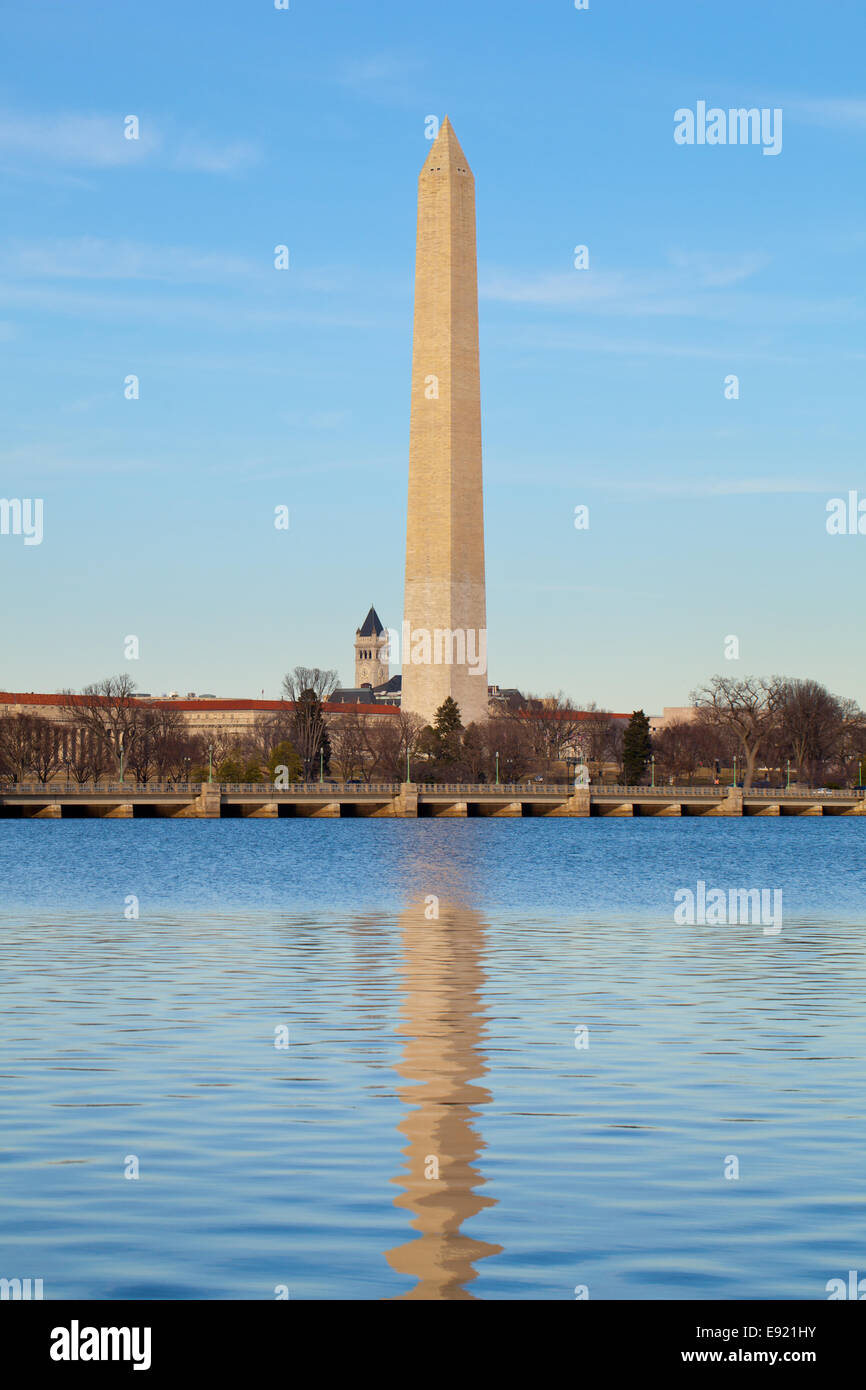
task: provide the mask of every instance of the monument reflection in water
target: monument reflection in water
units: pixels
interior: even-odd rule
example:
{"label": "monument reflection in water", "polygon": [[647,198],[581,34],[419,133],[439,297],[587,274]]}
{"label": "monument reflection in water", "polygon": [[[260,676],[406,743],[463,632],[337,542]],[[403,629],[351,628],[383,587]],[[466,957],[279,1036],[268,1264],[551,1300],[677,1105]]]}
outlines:
{"label": "monument reflection in water", "polygon": [[[503,1249],[462,1233],[463,1223],[496,1201],[478,1191],[485,1183],[479,1162],[485,1146],[478,1129],[479,1108],[491,1100],[491,1092],[477,1081],[489,1071],[483,1051],[485,922],[477,911],[461,904],[459,896],[450,901],[420,898],[401,913],[403,994],[398,1030],[406,1039],[397,1072],[406,1084],[397,1088],[407,1113],[397,1129],[407,1142],[403,1149],[406,1170],[392,1180],[403,1188],[394,1205],[412,1212],[411,1227],[421,1234],[385,1254],[392,1268],[416,1281],[401,1299],[450,1300],[474,1298],[466,1287],[476,1276],[475,1264]],[[435,881],[438,872],[431,871],[428,878]]]}

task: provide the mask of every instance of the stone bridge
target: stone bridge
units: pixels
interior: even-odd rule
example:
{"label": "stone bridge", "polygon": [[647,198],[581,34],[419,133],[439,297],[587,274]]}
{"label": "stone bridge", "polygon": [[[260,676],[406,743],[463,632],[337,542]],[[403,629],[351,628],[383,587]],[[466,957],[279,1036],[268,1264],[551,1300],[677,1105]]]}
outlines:
{"label": "stone bridge", "polygon": [[41,784],[0,785],[0,818],[224,818],[479,817],[695,816],[865,815],[864,790],[754,789],[707,787],[596,786],[572,789],[562,784],[527,782],[516,784],[451,784],[299,782],[281,790],[269,784],[108,784],[97,786]]}

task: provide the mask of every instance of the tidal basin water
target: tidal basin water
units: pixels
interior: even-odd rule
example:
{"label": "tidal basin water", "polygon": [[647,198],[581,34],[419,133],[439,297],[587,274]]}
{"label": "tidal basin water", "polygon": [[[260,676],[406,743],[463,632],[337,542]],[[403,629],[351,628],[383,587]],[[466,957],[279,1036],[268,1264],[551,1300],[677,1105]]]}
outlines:
{"label": "tidal basin water", "polygon": [[[865,1165],[866,824],[861,819],[780,820],[0,822],[0,1277],[43,1278],[45,1298],[290,1299],[572,1299],[585,1288],[591,1299],[827,1299],[826,1281],[866,1269]],[[758,924],[690,925],[674,921],[676,891],[697,886],[783,890],[783,923],[776,934]]]}

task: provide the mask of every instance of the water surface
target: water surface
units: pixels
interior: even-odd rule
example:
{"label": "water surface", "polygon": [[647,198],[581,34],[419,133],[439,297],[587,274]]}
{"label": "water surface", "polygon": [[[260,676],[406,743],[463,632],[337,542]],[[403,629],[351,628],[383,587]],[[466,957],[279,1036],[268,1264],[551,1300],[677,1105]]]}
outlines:
{"label": "water surface", "polygon": [[[275,1298],[461,1298],[570,1299],[585,1285],[591,1298],[826,1298],[826,1281],[866,1267],[864,1161],[864,827],[860,819],[775,821],[444,821],[0,822],[0,1276],[43,1278],[46,1298]],[[784,921],[777,935],[755,924],[692,927],[674,922],[674,893],[701,880],[710,886],[783,889]]]}

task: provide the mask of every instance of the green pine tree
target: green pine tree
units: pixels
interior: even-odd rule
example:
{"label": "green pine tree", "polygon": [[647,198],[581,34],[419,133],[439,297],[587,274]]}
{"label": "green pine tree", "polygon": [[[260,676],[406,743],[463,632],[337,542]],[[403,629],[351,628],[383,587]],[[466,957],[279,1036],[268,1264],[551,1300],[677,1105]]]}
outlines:
{"label": "green pine tree", "polygon": [[323,774],[329,775],[331,770],[330,764],[332,753],[332,748],[327,725],[323,730],[319,745],[319,751],[322,756],[320,762],[320,768]]}
{"label": "green pine tree", "polygon": [[275,782],[278,767],[286,767],[288,775],[288,781],[293,782],[300,780],[302,769],[301,761],[291,741],[283,740],[275,746],[270,755],[267,765],[268,781]]}
{"label": "green pine tree", "polygon": [[454,780],[454,766],[461,758],[463,729],[459,707],[449,695],[437,709],[432,726],[428,725],[420,735],[418,750],[425,763],[426,780]]}
{"label": "green pine tree", "polygon": [[643,710],[634,711],[623,736],[622,757],[624,784],[629,785],[638,785],[644,776],[649,762],[652,750],[649,721]]}
{"label": "green pine tree", "polygon": [[433,728],[443,741],[450,735],[463,729],[459,707],[451,696],[448,696],[436,711]]}
{"label": "green pine tree", "polygon": [[214,779],[222,783],[242,783],[244,779],[244,765],[239,754],[232,753],[221,761],[214,769]]}

